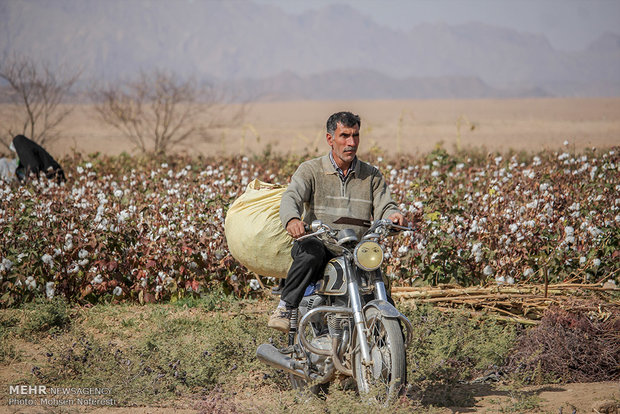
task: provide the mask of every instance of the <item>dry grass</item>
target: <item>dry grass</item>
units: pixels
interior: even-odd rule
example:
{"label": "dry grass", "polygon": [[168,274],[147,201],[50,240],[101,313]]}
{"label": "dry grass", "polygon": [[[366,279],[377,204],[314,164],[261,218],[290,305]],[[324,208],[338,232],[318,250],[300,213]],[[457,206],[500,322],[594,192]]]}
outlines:
{"label": "dry grass", "polygon": [[[424,153],[432,149],[441,141],[448,150],[455,148],[459,135],[462,148],[484,148],[490,151],[535,151],[560,148],[567,139],[572,149],[579,151],[586,147],[604,148],[620,144],[620,98],[592,99],[565,99],[473,100],[336,101],[314,101],[259,103],[250,104],[244,122],[233,127],[216,127],[207,140],[196,138],[177,150],[181,152],[211,154],[262,152],[270,145],[274,151],[282,152],[325,151],[324,124],[329,114],[342,110],[350,110],[361,115],[363,124],[361,151],[366,152],[375,146],[387,154],[406,153]],[[118,132],[98,121],[91,106],[81,104],[61,127],[63,132],[61,139],[47,148],[57,157],[71,153],[73,149],[83,153],[101,152],[107,154],[117,154],[123,151],[132,152],[131,144],[120,136]],[[234,113],[237,108],[230,105],[227,112]]]}

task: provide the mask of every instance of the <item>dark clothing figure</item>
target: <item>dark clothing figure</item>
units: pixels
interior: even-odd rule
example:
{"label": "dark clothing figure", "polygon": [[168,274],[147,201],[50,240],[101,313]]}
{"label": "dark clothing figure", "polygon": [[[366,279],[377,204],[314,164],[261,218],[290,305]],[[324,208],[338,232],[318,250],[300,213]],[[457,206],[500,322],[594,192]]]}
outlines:
{"label": "dark clothing figure", "polygon": [[318,239],[312,237],[295,242],[290,253],[294,259],[293,263],[290,268],[281,295],[281,299],[291,307],[297,306],[301,301],[307,286],[321,279],[323,270],[328,262],[333,256]]}
{"label": "dark clothing figure", "polygon": [[32,173],[38,176],[41,171],[45,173],[46,177],[49,179],[55,178],[59,184],[67,180],[61,167],[56,161],[45,149],[35,142],[22,135],[16,135],[13,140],[13,145],[17,153],[19,159],[19,163],[16,172],[17,177],[20,181],[24,181]]}

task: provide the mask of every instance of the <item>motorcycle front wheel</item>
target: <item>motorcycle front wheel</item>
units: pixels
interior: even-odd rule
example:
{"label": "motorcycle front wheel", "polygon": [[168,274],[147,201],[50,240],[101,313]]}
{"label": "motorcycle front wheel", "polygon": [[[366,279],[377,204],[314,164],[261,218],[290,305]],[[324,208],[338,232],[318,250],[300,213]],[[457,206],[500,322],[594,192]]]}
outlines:
{"label": "motorcycle front wheel", "polygon": [[360,395],[366,395],[383,403],[388,403],[394,400],[403,388],[406,381],[406,355],[403,337],[399,322],[394,319],[384,318],[376,308],[369,308],[365,313],[368,331],[367,341],[369,345],[371,364],[367,366],[362,363],[362,357],[359,346],[354,355],[353,362],[353,373]]}

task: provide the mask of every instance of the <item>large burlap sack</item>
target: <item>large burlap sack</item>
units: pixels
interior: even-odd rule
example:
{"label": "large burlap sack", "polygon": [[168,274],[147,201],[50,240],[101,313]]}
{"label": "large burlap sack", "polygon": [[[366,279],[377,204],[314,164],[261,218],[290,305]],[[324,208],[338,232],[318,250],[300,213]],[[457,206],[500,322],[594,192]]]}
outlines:
{"label": "large burlap sack", "polygon": [[250,270],[260,275],[281,278],[285,278],[292,262],[291,253],[292,239],[286,232],[279,218],[279,210],[281,198],[286,187],[262,182],[256,179],[248,185],[244,194],[234,201],[227,213],[225,220],[225,231],[228,247],[233,257]]}

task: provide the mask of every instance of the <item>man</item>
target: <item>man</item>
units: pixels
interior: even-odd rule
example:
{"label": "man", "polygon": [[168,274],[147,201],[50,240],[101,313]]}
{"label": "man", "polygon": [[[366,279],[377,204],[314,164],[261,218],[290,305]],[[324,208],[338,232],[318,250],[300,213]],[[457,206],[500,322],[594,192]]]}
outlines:
{"label": "man", "polygon": [[[326,127],[326,138],[331,150],[327,155],[302,163],[292,177],[291,182],[282,198],[280,208],[280,218],[288,234],[296,239],[306,233],[304,224],[311,224],[313,220],[320,220],[334,229],[354,228],[360,238],[367,228],[348,225],[338,225],[333,222],[341,217],[350,217],[365,220],[370,220],[387,218],[400,225],[405,225],[405,218],[391,198],[386,182],[380,172],[374,167],[360,160],[356,156],[359,144],[360,117],[349,112],[338,112],[329,117]],[[297,308],[308,285],[321,279],[323,270],[330,257],[329,253],[318,239],[311,237],[294,243],[291,254],[293,258],[281,295],[280,303],[268,322],[268,326],[285,332],[289,331],[291,310]]]}

